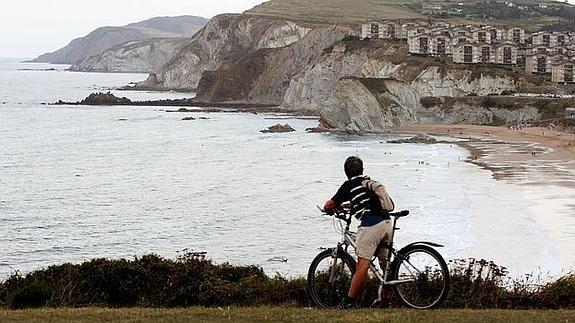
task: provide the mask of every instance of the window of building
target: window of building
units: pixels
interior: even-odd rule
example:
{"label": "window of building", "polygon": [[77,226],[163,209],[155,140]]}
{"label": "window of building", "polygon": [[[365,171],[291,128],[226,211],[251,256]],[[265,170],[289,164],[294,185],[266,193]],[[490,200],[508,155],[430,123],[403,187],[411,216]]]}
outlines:
{"label": "window of building", "polygon": [[503,50],[503,63],[506,64],[512,64],[512,48],[510,47],[504,47]]}
{"label": "window of building", "polygon": [[473,47],[471,46],[464,46],[464,63],[473,63]]}
{"label": "window of building", "polygon": [[482,63],[489,63],[490,59],[490,47],[486,46],[484,47],[482,47],[481,57]]}
{"label": "window of building", "polygon": [[440,55],[445,55],[446,53],[446,42],[445,38],[438,38],[437,41],[437,54]]}
{"label": "window of building", "polygon": [[478,35],[478,41],[481,42],[486,42],[486,33],[484,32],[479,32]]}
{"label": "window of building", "polygon": [[391,38],[396,38],[396,28],[394,24],[388,24],[388,28],[387,29],[388,33],[388,37]]}
{"label": "window of building", "polygon": [[574,65],[569,64],[565,64],[564,67],[564,81],[567,83],[573,83],[574,81]]}
{"label": "window of building", "polygon": [[429,42],[427,37],[420,37],[419,40],[420,53],[425,54],[429,53]]}
{"label": "window of building", "polygon": [[544,56],[541,56],[537,57],[537,72],[540,73],[546,73],[547,71],[547,58]]}
{"label": "window of building", "polygon": [[512,38],[513,36],[513,41],[517,43],[519,43],[521,40],[521,31],[518,29],[514,29],[513,31]]}
{"label": "window of building", "polygon": [[375,23],[371,24],[371,37],[374,38],[378,38],[379,36],[379,24]]}

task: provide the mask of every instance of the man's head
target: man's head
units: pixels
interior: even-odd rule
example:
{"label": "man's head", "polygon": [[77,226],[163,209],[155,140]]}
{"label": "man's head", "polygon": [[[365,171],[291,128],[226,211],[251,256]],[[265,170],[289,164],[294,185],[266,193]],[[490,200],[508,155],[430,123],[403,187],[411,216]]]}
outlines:
{"label": "man's head", "polygon": [[346,176],[350,179],[357,176],[363,175],[363,163],[361,159],[357,157],[353,156],[347,158],[344,165],[344,169]]}

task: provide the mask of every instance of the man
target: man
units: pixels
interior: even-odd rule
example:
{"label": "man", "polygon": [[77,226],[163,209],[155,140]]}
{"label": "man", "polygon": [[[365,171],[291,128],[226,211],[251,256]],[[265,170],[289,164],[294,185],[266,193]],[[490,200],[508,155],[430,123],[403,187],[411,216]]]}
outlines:
{"label": "man", "polygon": [[[346,202],[351,203],[351,207],[350,214],[354,217],[361,221],[357,234],[356,243],[356,253],[358,257],[358,262],[356,268],[347,297],[342,300],[341,308],[349,308],[355,305],[357,299],[360,294],[367,277],[371,261],[381,241],[389,241],[392,233],[392,222],[388,213],[383,211],[380,203],[376,195],[362,185],[362,181],[369,177],[363,175],[363,163],[360,158],[351,156],[345,161],[344,170],[348,180],[342,184],[338,191],[331,199],[327,201],[324,208],[328,211],[341,207]],[[382,247],[378,255],[383,270],[385,271],[388,249]],[[387,299],[389,291],[385,290],[384,295]],[[389,303],[386,298],[383,305],[388,305]]]}

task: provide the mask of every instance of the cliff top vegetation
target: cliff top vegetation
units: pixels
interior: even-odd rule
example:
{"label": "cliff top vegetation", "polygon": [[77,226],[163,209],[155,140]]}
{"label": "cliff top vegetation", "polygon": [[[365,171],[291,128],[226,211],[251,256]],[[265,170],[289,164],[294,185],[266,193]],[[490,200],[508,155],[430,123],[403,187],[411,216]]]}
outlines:
{"label": "cliff top vegetation", "polygon": [[[371,20],[404,18],[439,19],[452,23],[477,23],[504,24],[518,26],[531,30],[547,29],[551,30],[558,26],[575,28],[575,6],[563,2],[530,0],[463,0],[459,1],[453,0],[436,1],[420,0],[359,0],[355,1],[337,0],[270,0],[245,12],[247,14],[269,16],[300,21],[323,23],[360,24]],[[442,6],[439,10],[429,13],[424,8],[431,3]]]}

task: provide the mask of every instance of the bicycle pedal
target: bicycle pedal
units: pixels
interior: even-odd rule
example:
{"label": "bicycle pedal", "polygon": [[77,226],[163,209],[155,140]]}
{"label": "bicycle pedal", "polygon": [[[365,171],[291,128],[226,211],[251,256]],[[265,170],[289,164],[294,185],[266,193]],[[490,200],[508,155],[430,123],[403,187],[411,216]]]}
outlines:
{"label": "bicycle pedal", "polygon": [[371,308],[375,308],[384,309],[391,308],[391,303],[387,300],[376,300],[372,303]]}

